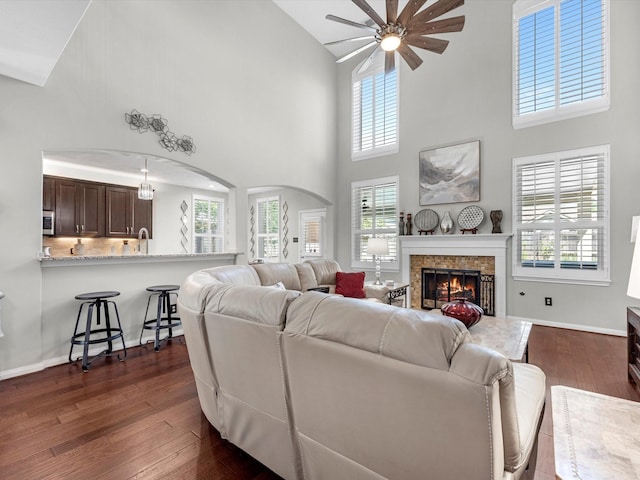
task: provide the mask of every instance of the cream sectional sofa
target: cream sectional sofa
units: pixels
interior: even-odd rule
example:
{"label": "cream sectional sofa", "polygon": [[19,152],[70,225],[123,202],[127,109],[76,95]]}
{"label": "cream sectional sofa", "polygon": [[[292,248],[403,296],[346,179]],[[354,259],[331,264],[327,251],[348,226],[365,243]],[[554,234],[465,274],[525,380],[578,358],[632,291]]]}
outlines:
{"label": "cream sectional sofa", "polygon": [[470,342],[470,335],[462,323],[447,317],[377,303],[294,289],[285,290],[261,286],[256,268],[244,264],[202,270],[191,275],[181,285],[178,304],[201,407],[211,424],[226,438],[286,479],[399,479],[404,480],[521,479],[534,468],[538,432],[545,400],[545,376],[539,368],[528,364],[514,364],[498,353]]}

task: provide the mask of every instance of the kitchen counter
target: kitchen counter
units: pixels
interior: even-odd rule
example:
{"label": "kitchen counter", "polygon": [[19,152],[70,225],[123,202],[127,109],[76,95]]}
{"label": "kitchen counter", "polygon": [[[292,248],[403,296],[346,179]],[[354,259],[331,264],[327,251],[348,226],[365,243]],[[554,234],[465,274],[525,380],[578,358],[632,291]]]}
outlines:
{"label": "kitchen counter", "polygon": [[236,257],[244,252],[221,252],[219,253],[185,254],[142,254],[120,255],[82,255],[51,257],[43,257],[38,259],[41,263],[41,267],[74,266],[101,265],[144,263],[173,262],[212,260],[230,260],[235,264]]}

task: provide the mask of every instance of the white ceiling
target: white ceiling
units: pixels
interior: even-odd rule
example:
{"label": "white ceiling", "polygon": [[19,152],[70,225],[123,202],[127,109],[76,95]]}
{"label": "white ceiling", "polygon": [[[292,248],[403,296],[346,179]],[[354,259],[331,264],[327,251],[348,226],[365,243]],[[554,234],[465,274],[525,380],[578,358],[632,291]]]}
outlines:
{"label": "white ceiling", "polygon": [[0,74],[43,87],[45,83],[92,0],[0,0]]}
{"label": "white ceiling", "polygon": [[[363,36],[369,33],[364,30],[325,19],[326,15],[330,14],[360,23],[365,23],[369,18],[363,11],[350,0],[272,0],[278,6],[322,44],[333,41]],[[337,57],[344,55],[369,42],[370,39],[333,46],[326,47]],[[382,0],[368,0],[369,4],[382,18],[386,18],[386,2]],[[400,0],[398,12],[402,9],[407,1]]]}

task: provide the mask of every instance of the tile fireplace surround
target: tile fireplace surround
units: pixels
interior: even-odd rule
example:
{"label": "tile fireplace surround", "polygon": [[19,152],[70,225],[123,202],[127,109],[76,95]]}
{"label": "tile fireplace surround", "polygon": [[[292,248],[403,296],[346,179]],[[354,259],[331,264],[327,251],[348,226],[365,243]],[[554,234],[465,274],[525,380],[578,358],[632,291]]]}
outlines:
{"label": "tile fireplace surround", "polygon": [[[495,314],[499,317],[506,317],[506,260],[508,240],[511,238],[512,234],[455,234],[453,235],[434,235],[400,236],[400,249],[401,277],[403,283],[411,283],[411,256],[430,256],[434,255],[443,256],[481,256],[494,258],[495,272]],[[411,296],[420,295],[420,287],[412,284],[408,294],[407,304],[411,305]]]}

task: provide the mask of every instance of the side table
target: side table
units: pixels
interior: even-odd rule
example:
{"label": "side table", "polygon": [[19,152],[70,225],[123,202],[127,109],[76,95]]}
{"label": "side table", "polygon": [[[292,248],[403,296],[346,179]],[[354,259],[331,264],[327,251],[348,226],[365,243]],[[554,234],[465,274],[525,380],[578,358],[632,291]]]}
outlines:
{"label": "side table", "polygon": [[388,285],[384,284],[380,285],[376,285],[372,282],[365,282],[365,290],[367,293],[367,297],[374,297],[383,300],[390,305],[394,304],[393,300],[401,298],[403,299],[403,307],[407,307],[407,290],[410,286],[409,283],[400,283],[396,282],[392,285]]}
{"label": "side table", "polygon": [[640,386],[640,308],[634,307],[627,307],[628,359],[628,377],[630,381]]}

